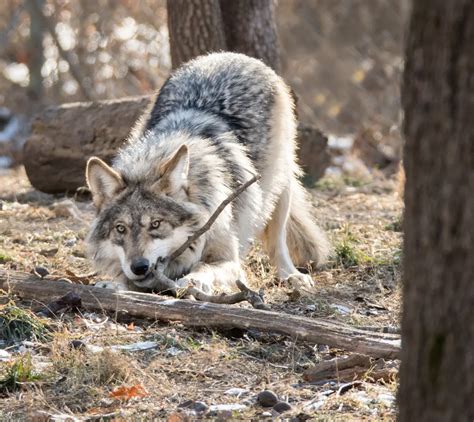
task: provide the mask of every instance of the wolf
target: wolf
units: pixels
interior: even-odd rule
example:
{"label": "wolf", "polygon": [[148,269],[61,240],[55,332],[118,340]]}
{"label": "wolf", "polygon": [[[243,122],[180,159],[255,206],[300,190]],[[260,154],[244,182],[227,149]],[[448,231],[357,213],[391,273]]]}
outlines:
{"label": "wolf", "polygon": [[103,286],[121,289],[137,289],[150,288],[150,273],[156,261],[169,255],[203,224],[232,191],[256,174],[261,178],[246,190],[221,213],[209,231],[200,237],[177,259],[167,264],[165,274],[180,286],[193,285],[207,293],[234,289],[236,280],[246,280],[241,264],[254,240],[260,240],[280,278],[297,285],[313,286],[310,275],[299,272],[296,267],[311,261],[319,265],[325,261],[329,250],[328,240],[311,216],[311,203],[299,180],[302,173],[296,159],[296,121],[292,96],[288,87],[278,75],[261,61],[241,54],[222,52],[198,57],[174,71],[159,91],[154,102],[131,131],[130,137],[110,166],[95,156],[87,162],[86,177],[97,213],[87,238],[87,250],[97,270],[115,277],[114,283],[106,282]]}

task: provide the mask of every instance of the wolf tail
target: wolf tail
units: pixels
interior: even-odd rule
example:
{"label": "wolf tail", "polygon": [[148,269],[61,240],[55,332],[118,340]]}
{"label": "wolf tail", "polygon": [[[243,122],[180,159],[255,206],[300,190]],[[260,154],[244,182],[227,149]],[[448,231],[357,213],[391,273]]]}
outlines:
{"label": "wolf tail", "polygon": [[291,203],[289,215],[287,222],[287,244],[293,263],[297,266],[303,266],[309,262],[319,265],[325,262],[330,252],[330,244],[325,234],[315,222],[312,216],[312,208],[311,201],[307,193],[299,181],[295,177],[291,183]]}

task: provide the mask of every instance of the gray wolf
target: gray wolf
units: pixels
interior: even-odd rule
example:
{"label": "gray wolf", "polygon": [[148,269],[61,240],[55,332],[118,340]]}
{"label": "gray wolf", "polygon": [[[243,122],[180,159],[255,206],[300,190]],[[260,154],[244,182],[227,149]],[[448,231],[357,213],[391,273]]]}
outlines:
{"label": "gray wolf", "polygon": [[327,239],[312,219],[310,201],[298,178],[302,172],[296,161],[296,122],[292,97],[288,87],[278,75],[259,60],[235,53],[215,53],[193,59],[171,74],[160,90],[153,105],[139,121],[111,167],[95,156],[87,162],[86,178],[98,212],[87,239],[88,251],[98,270],[115,277],[115,287],[124,289],[149,287],[150,269],[159,257],[165,257],[182,244],[191,233],[203,225],[218,206],[236,187],[258,173],[262,176],[224,210],[208,232],[197,240],[178,258],[167,266],[165,274],[183,286],[192,283],[206,292],[232,290],[237,279],[244,280],[241,264],[254,240],[260,239],[280,278],[305,286],[312,285],[312,277],[299,272],[296,267],[310,261],[320,264],[326,259],[329,248]]}

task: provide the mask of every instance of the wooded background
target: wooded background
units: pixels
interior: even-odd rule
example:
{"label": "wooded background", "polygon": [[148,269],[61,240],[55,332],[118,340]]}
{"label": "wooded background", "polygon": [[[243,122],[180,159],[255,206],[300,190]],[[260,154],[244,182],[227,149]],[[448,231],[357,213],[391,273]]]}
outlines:
{"label": "wooded background", "polygon": [[[78,100],[95,100],[148,92],[159,87],[170,70],[209,44],[214,49],[230,48],[241,52],[259,46],[255,53],[285,77],[295,91],[300,118],[330,133],[346,134],[362,133],[398,155],[401,151],[399,90],[403,59],[403,33],[410,9],[408,1],[281,1],[275,10],[261,6],[273,4],[270,0],[262,0],[255,10],[256,0],[241,0],[239,9],[229,0],[168,0],[168,14],[162,1],[113,1],[86,2],[29,0],[10,2],[0,12],[0,72],[1,102],[15,113],[27,117],[46,104]],[[474,214],[473,87],[474,4],[468,0],[441,2],[415,0],[406,45],[406,64],[402,86],[405,136],[406,208],[404,219],[404,295],[401,380],[399,396],[401,421],[473,420],[474,414],[473,352],[474,348],[472,283],[474,271],[472,258]],[[85,107],[102,107],[81,104],[55,110],[64,114]],[[281,47],[279,57],[270,46],[278,41]],[[260,44],[249,43],[246,37],[266,40]],[[266,25],[258,25],[250,19],[255,16]],[[246,22],[247,31],[241,32],[242,22]],[[121,107],[124,103],[114,103],[111,107]],[[66,126],[53,131],[67,130]]]}
{"label": "wooded background", "polygon": [[[29,116],[44,105],[87,100],[115,99],[125,96],[147,94],[161,86],[171,67],[166,5],[164,0],[105,0],[80,2],[67,0],[5,0],[0,11],[0,104],[17,114]],[[403,33],[408,18],[410,0],[379,0],[375,2],[360,0],[343,1],[325,0],[314,1],[296,0],[280,0],[275,8],[276,28],[279,39],[281,73],[290,84],[298,97],[298,111],[301,120],[321,129],[326,133],[358,135],[378,140],[390,152],[401,153],[399,84],[403,59]],[[227,26],[240,24],[244,18],[232,8],[233,1],[223,1],[223,18]],[[43,19],[39,19],[37,10],[32,4],[43,4]],[[245,39],[228,39],[229,47],[235,47],[237,41],[245,44]],[[177,10],[181,0],[175,0]]]}

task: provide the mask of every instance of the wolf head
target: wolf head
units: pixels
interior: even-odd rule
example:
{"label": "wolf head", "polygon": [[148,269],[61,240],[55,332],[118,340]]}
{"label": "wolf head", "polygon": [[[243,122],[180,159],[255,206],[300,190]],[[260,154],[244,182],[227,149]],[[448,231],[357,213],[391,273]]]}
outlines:
{"label": "wolf head", "polygon": [[[158,258],[167,256],[182,244],[203,222],[202,213],[196,205],[187,200],[187,180],[189,165],[189,153],[186,145],[182,145],[169,157],[161,161],[145,175],[142,180],[127,180],[126,176],[118,172],[96,157],[89,159],[85,175],[98,212],[87,239],[89,256],[93,259],[97,270],[116,276],[123,274],[130,280],[140,280],[146,277]],[[178,276],[199,260],[204,241],[198,239],[180,258],[168,275]]]}

